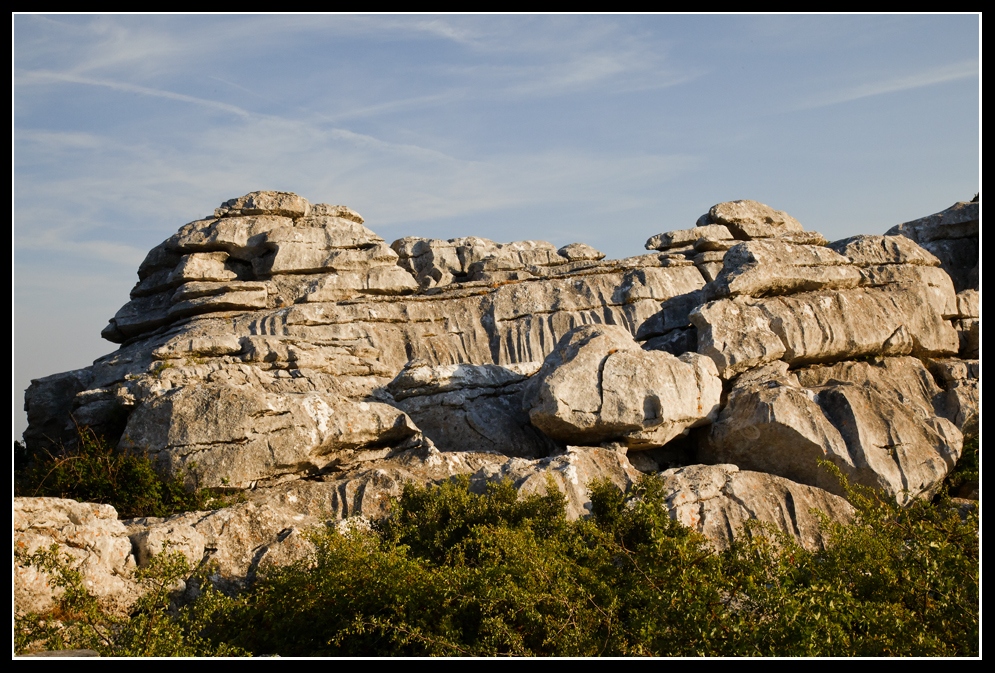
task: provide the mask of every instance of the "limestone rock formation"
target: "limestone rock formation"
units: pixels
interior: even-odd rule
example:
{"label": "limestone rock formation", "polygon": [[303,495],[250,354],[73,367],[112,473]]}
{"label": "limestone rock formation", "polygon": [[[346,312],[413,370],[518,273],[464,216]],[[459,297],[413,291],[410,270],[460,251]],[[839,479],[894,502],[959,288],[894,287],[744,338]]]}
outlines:
{"label": "limestone rock formation", "polygon": [[[15,498],[13,504],[13,544],[15,551],[28,555],[56,544],[59,554],[68,554],[81,572],[90,591],[104,603],[111,612],[123,615],[139,596],[138,587],[131,577],[136,565],[127,531],[112,506],[55,498]],[[50,583],[50,578],[37,568],[14,562],[14,598],[17,609],[26,612],[44,612],[51,609],[60,593]]]}
{"label": "limestone rock formation", "polygon": [[844,499],[817,488],[801,485],[783,478],[760,472],[741,471],[735,464],[715,464],[671,469],[661,473],[668,496],[668,505],[677,520],[701,533],[718,548],[726,548],[748,520],[770,523],[787,534],[802,547],[813,551],[825,548],[827,540],[818,520],[810,511],[815,508],[835,520],[846,520],[852,516],[852,508]]}
{"label": "limestone rock formation", "polygon": [[957,292],[970,288],[979,289],[978,243],[980,216],[980,201],[959,202],[938,213],[894,226],[885,234],[905,236],[939,258],[942,268],[950,275]]}
{"label": "limestone rock formation", "polygon": [[644,351],[634,341],[630,333],[619,327],[602,325],[577,328],[564,337],[532,378],[523,398],[533,425],[554,439],[570,443],[620,440],[631,449],[660,447],[692,427],[711,422],[718,410],[722,389],[713,361],[694,353],[687,353],[679,358],[662,351]]}
{"label": "limestone rock formation", "polygon": [[777,211],[764,204],[749,200],[738,200],[715,205],[709,211],[707,217],[713,223],[726,226],[739,240],[754,238],[769,238],[785,233],[804,231],[802,225],[794,218],[782,211]]}
{"label": "limestone rock formation", "polygon": [[387,386],[398,408],[407,413],[425,435],[440,450],[453,452],[466,450],[489,451],[509,456],[524,457],[545,456],[560,452],[561,446],[533,426],[522,402],[523,390],[529,378],[539,367],[541,363],[522,363],[507,366],[462,364],[431,367],[423,361],[414,360]]}
{"label": "limestone rock formation", "polygon": [[[304,530],[356,517],[381,517],[407,481],[435,483],[462,475],[479,491],[491,480],[509,478],[522,493],[556,486],[566,494],[571,518],[587,514],[589,480],[604,477],[624,489],[643,471],[665,478],[673,516],[725,547],[747,519],[768,522],[813,550],[824,543],[809,507],[845,521],[851,510],[817,460],[829,460],[854,482],[877,487],[900,498],[928,497],[960,457],[964,429],[976,423],[979,407],[978,204],[963,204],[892,230],[830,243],[785,213],[750,200],[716,204],[690,228],[658,234],[645,244],[653,252],[613,261],[581,242],[558,248],[542,240],[501,243],[474,237],[443,240],[409,237],[387,244],[349,207],[315,203],[286,192],[252,192],[181,228],[147,255],[129,300],[102,333],[119,348],[90,367],[34,380],[24,398],[30,424],[24,438],[31,452],[71,446],[78,426],[87,426],[129,450],[147,451],[162,471],[209,487],[243,488],[248,501],[222,510],[119,523],[103,506],[24,499],[15,504],[15,539],[36,546],[48,538],[74,550],[71,536],[100,520],[114,544],[78,552],[126,605],[128,571],[171,541],[193,562],[209,557],[234,586],[309,552]],[[42,605],[36,578],[22,568],[15,572],[18,608]]]}
{"label": "limestone rock formation", "polygon": [[742,375],[729,394],[728,401],[698,455],[705,462],[733,463],[744,469],[774,474],[843,495],[839,483],[817,464],[820,459],[834,463],[851,482],[879,489],[902,500],[932,493],[960,457],[963,439],[959,428],[944,416],[949,413],[941,391],[919,360],[907,358],[880,358],[876,363],[850,362],[789,372],[783,363],[752,376]]}

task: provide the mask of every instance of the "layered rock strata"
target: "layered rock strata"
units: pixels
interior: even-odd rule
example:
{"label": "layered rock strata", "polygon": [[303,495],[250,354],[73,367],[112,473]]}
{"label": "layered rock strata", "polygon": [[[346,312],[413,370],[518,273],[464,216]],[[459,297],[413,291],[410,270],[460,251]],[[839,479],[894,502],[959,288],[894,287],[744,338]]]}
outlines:
{"label": "layered rock strata", "polygon": [[[605,477],[624,489],[642,472],[659,473],[667,485],[672,516],[702,532],[720,549],[751,519],[770,523],[813,550],[826,542],[807,510],[815,506],[839,521],[851,516],[841,488],[818,463],[829,460],[853,482],[876,487],[901,499],[930,496],[958,459],[965,428],[976,424],[979,402],[977,244],[978,204],[965,204],[895,228],[884,236],[859,236],[831,243],[783,212],[749,200],[718,204],[688,229],[662,233],[646,242],[651,253],[614,261],[581,242],[557,248],[547,242],[404,238],[387,245],[354,211],[281,192],[256,192],[226,202],[209,217],[189,223],[148,254],[129,302],[111,319],[103,335],[121,346],[89,367],[33,381],[26,395],[28,449],[36,452],[71,443],[79,424],[116,439],[123,450],[147,451],[165,473],[186,476],[192,485],[245,489],[249,501],[218,512],[187,513],[167,520],[132,520],[110,537],[129,540],[137,551],[107,576],[124,577],[170,539],[194,562],[211,556],[226,581],[242,584],[266,569],[307,555],[306,527],[381,515],[406,482],[431,483],[463,475],[480,491],[491,480],[508,478],[524,493],[555,486],[566,494],[571,518],[587,514],[589,480]],[[64,522],[45,534],[59,541],[71,525]],[[24,574],[25,598],[40,583]],[[27,499],[21,510],[49,505]]]}

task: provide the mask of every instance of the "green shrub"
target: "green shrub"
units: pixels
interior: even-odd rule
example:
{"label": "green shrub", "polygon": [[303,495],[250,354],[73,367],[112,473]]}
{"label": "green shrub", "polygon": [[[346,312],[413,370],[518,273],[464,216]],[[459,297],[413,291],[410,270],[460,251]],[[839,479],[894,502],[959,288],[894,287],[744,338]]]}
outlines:
{"label": "green shrub", "polygon": [[169,594],[181,579],[191,580],[191,571],[186,558],[179,552],[170,552],[168,548],[151,559],[148,565],[136,571],[136,578],[146,588],[129,618],[115,618],[105,612],[97,599],[88,591],[83,575],[70,555],[58,553],[58,545],[29,555],[15,551],[16,561],[45,571],[52,578],[50,583],[63,590],[57,608],[48,615],[33,614],[15,615],[14,640],[16,654],[37,650],[92,649],[104,656],[128,657],[141,656],[243,656],[249,653],[225,643],[213,643],[205,637],[220,614],[231,608],[233,601],[208,586],[193,604],[171,615]]}
{"label": "green shrub", "polygon": [[963,449],[960,457],[954,469],[947,477],[945,484],[950,491],[956,492],[961,486],[970,482],[975,482],[975,487],[980,479],[980,438],[976,432],[971,432],[964,435]]}
{"label": "green shrub", "polygon": [[[467,477],[432,486],[407,485],[389,517],[364,530],[325,529],[312,533],[316,551],[307,559],[269,572],[250,590],[232,601],[210,592],[187,608],[185,617],[167,620],[147,606],[125,626],[95,631],[105,642],[78,635],[64,643],[118,652],[151,653],[142,643],[175,641],[175,652],[249,652],[290,656],[710,656],[977,656],[980,650],[978,513],[960,515],[946,502],[916,501],[904,508],[868,489],[850,487],[836,470],[857,512],[853,524],[821,522],[831,541],[824,552],[807,552],[782,533],[756,523],[725,552],[715,553],[703,537],[670,518],[661,480],[647,475],[625,495],[608,482],[591,483],[592,518],[567,522],[564,497],[550,480],[546,493],[521,497],[509,481],[490,485],[485,495],[472,494]],[[163,566],[151,605],[163,605],[164,589],[183,565]],[[90,614],[69,602],[65,614]],[[36,636],[47,628],[36,616],[32,627]]]}
{"label": "green shrub", "polygon": [[465,478],[434,487],[407,486],[393,515],[367,533],[324,531],[313,536],[318,548],[312,559],[271,572],[219,630],[248,650],[298,656],[478,655],[619,656],[648,655],[966,656],[978,654],[978,567],[977,516],[963,521],[947,507],[919,501],[905,509],[864,489],[850,489],[858,514],[853,525],[824,522],[832,541],[826,552],[808,553],[784,535],[758,525],[723,554],[715,553],[700,535],[669,518],[661,481],[647,476],[626,496],[605,482],[592,484],[592,519],[567,523],[559,491],[517,499],[510,483],[493,485],[483,497],[472,494]]}
{"label": "green shrub", "polygon": [[158,474],[147,455],[121,452],[116,450],[91,430],[82,428],[75,449],[58,455],[49,453],[35,458],[33,465],[27,466],[15,473],[15,495],[21,497],[57,497],[113,505],[122,519],[148,516],[163,517],[180,512],[218,508],[232,503],[238,496],[217,496],[205,488],[189,492],[185,489],[181,478],[165,478]]}
{"label": "green shrub", "polygon": [[589,523],[566,524],[563,495],[553,486],[547,495],[532,495],[520,501],[511,483],[493,484],[483,497],[471,493],[465,477],[434,487],[406,486],[392,518],[376,523],[373,533],[324,531],[312,537],[318,548],[312,559],[273,571],[247,599],[244,608],[227,629],[248,650],[298,656],[364,656],[598,654],[605,646],[598,627],[603,620],[600,604],[610,600],[599,574],[589,569],[612,565],[594,540],[599,532]]}
{"label": "green shrub", "polygon": [[786,541],[783,535],[768,534],[766,539],[740,540],[727,556],[728,567],[741,584],[751,620],[755,654],[785,656],[977,656],[979,644],[979,556],[977,511],[963,517],[946,501],[915,500],[903,509],[894,499],[862,486],[850,486],[834,466],[823,464],[839,478],[857,514],[852,524],[833,523],[820,513],[823,529],[831,537],[826,551],[809,553]]}

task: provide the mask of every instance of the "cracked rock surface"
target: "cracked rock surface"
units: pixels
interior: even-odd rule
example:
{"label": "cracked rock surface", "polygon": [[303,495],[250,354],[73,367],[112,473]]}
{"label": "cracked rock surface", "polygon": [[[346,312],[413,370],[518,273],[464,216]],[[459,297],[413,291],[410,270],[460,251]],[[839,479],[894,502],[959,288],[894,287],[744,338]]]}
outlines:
{"label": "cracked rock surface", "polygon": [[[316,204],[289,192],[252,192],[188,223],[147,254],[130,297],[101,334],[119,347],[89,367],[34,380],[24,397],[29,423],[24,440],[32,453],[72,445],[77,424],[111,438],[123,450],[147,451],[161,470],[207,486],[243,488],[248,501],[219,511],[119,522],[109,506],[30,498],[15,500],[15,543],[32,548],[54,540],[83,561],[107,598],[128,605],[131,569],[172,539],[193,563],[208,558],[219,564],[218,582],[241,586],[268,568],[301,558],[309,552],[307,528],[381,516],[406,482],[433,483],[463,475],[481,492],[489,481],[508,478],[523,494],[554,486],[567,494],[569,517],[586,516],[590,505],[587,482],[602,477],[625,489],[645,471],[666,479],[672,516],[700,531],[721,549],[751,520],[770,523],[812,550],[825,544],[810,507],[844,521],[852,512],[817,460],[830,459],[852,480],[903,498],[930,496],[961,456],[964,429],[977,423],[980,399],[978,247],[979,203],[965,203],[889,230],[830,243],[784,212],[750,200],[718,203],[690,227],[658,234],[645,244],[652,252],[613,261],[583,242],[558,247],[542,240],[501,243],[477,237],[443,240],[408,237],[387,244],[348,206]],[[42,579],[15,567],[17,609],[52,604]]]}

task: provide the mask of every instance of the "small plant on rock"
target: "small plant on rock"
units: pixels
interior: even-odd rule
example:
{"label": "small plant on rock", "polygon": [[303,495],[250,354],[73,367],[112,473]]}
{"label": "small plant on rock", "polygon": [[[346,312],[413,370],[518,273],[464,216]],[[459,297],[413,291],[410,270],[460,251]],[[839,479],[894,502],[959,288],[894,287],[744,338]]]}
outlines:
{"label": "small plant on rock", "polygon": [[156,471],[148,455],[118,451],[110,446],[108,442],[88,428],[81,428],[75,448],[57,455],[51,453],[35,458],[34,464],[15,474],[15,495],[21,497],[57,497],[113,505],[122,519],[148,516],[165,517],[179,512],[214,509],[232,504],[239,496],[218,497],[207,489],[185,490],[182,477],[164,478]]}

